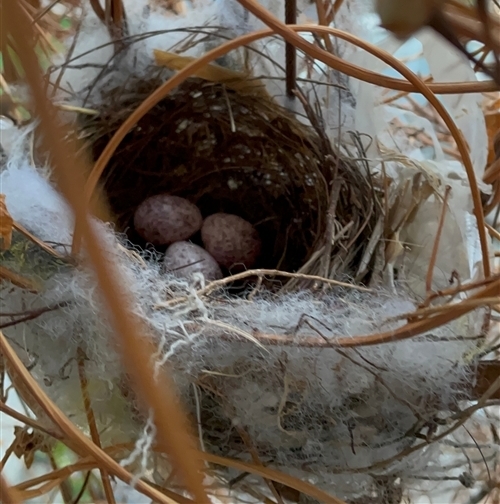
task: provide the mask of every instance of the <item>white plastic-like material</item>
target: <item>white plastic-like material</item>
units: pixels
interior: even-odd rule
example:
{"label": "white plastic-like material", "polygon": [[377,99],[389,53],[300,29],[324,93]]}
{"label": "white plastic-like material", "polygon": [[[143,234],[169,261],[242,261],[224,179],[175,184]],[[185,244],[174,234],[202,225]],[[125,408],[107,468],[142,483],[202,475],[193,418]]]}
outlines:
{"label": "white plastic-like material", "polygon": [[[413,175],[419,172],[424,178],[432,177],[433,196],[429,196],[419,203],[419,208],[401,230],[400,238],[405,246],[405,253],[395,262],[400,271],[400,279],[410,285],[416,295],[426,296],[425,280],[442,210],[442,200],[447,185],[451,190],[435,266],[432,288],[439,289],[448,285],[453,274],[457,272],[461,282],[477,277],[481,272],[481,259],[479,241],[468,177],[462,162],[447,157],[438,139],[434,123],[414,112],[404,110],[391,103],[383,104],[381,89],[367,83],[360,83],[357,87],[356,128],[366,135],[367,152],[374,170],[379,172],[383,169],[391,179],[393,186],[402,185],[409,176],[408,165]],[[449,95],[439,97],[466,140],[478,184],[483,192],[487,193],[491,190],[482,180],[487,158],[487,136],[485,123],[477,95]],[[423,30],[416,35],[421,44],[423,57],[430,69],[434,81],[477,80],[466,58],[430,30]],[[432,140],[432,147],[419,147],[409,142],[407,137],[391,125],[393,118],[408,127],[423,131]],[[377,72],[387,72],[387,66],[375,57],[359,52],[354,58],[356,63]],[[393,54],[402,48],[403,42],[389,36],[378,45]],[[384,161],[384,168],[378,163],[377,158]],[[411,200],[406,200],[407,207],[411,207]]]}

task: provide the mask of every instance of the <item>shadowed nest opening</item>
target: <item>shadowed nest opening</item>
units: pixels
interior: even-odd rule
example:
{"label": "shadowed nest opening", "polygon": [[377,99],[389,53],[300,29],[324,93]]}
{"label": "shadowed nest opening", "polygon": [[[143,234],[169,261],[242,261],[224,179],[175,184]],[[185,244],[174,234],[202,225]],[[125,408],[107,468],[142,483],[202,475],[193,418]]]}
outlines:
{"label": "shadowed nest opening", "polygon": [[[341,184],[335,215],[338,227],[346,226],[359,213],[349,230],[333,248],[344,255],[342,261],[342,275],[358,261],[373,227],[373,218],[365,219],[373,205],[367,179],[359,174],[359,168],[332,156],[330,144],[313,129],[302,124],[292,114],[276,104],[265,92],[234,91],[233,86],[193,78],[181,85],[143,117],[121,143],[104,171],[101,182],[119,229],[126,232],[131,242],[143,248],[148,246],[133,229],[133,215],[137,206],[149,196],[165,192],[186,198],[197,205],[204,217],[219,212],[237,214],[254,225],[262,241],[262,252],[255,267],[297,271],[325,244],[325,234],[333,184]],[[145,80],[130,78],[124,87],[109,87],[103,94],[102,104],[95,107],[100,114],[87,120],[83,127],[84,134],[90,142],[93,158],[97,159],[116,130],[130,114],[160,83],[160,79]],[[199,234],[190,239],[201,245]]]}

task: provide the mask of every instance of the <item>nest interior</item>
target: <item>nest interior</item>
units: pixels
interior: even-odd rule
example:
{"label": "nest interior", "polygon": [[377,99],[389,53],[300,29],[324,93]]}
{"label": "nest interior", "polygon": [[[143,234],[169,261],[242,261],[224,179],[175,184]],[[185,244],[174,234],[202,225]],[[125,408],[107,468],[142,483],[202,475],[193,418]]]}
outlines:
{"label": "nest interior", "polygon": [[[142,118],[121,143],[104,171],[101,182],[120,231],[126,232],[131,242],[143,248],[148,246],[133,230],[133,215],[136,208],[147,197],[163,192],[185,197],[198,206],[204,217],[217,212],[235,213],[255,225],[263,243],[262,252],[256,267],[296,271],[307,261],[313,252],[323,245],[333,178],[343,186],[336,211],[336,219],[345,226],[352,218],[352,190],[358,193],[356,200],[361,201],[359,194],[367,194],[358,178],[353,185],[352,166],[337,159],[337,176],[333,173],[332,162],[325,162],[327,155],[324,139],[262,93],[257,94],[236,92],[224,84],[190,78]],[[136,77],[129,80],[125,87],[109,87],[103,94],[104,99],[97,107],[100,114],[86,121],[81,131],[90,143],[93,159],[98,157],[116,130],[128,116],[162,81],[157,77],[147,80]],[[370,226],[357,235],[349,251],[352,263],[352,250],[363,248],[362,242]],[[200,235],[191,238],[196,243],[200,243]],[[358,230],[364,220],[359,217]]]}

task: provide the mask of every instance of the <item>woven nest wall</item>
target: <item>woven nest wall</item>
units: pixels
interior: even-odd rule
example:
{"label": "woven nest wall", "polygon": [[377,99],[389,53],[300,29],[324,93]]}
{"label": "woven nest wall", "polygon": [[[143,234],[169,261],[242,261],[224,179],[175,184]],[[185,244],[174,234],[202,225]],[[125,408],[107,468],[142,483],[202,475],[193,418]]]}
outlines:
{"label": "woven nest wall", "polygon": [[[357,165],[332,157],[330,144],[312,129],[305,126],[290,113],[277,105],[265,92],[251,93],[236,92],[226,85],[190,78],[140,120],[119,146],[104,172],[101,181],[120,230],[126,231],[131,242],[143,248],[148,246],[133,229],[133,214],[138,205],[149,196],[164,192],[184,197],[198,206],[204,217],[217,212],[236,214],[254,224],[264,245],[256,267],[296,271],[306,263],[314,252],[324,245],[328,211],[335,169],[337,173],[335,184],[341,184],[336,211],[337,227],[343,227],[354,219],[354,224],[333,249],[341,267],[333,276],[351,274],[365,247],[377,218],[369,184]],[[160,83],[161,79],[144,80],[132,76],[124,87],[107,87],[101,105],[95,106],[100,114],[84,121],[82,131],[90,143],[93,156],[96,160],[116,130],[128,116]],[[199,234],[195,235],[191,240],[201,245]]]}

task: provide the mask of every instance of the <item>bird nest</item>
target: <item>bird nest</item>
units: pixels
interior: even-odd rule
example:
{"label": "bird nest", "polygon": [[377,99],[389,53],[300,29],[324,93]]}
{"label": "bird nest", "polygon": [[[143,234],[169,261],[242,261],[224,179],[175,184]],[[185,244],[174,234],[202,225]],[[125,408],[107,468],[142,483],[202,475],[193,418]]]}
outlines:
{"label": "bird nest", "polygon": [[[131,242],[142,248],[149,247],[133,229],[133,215],[139,204],[150,196],[164,192],[183,197],[197,205],[204,217],[217,212],[236,214],[254,225],[262,240],[262,252],[256,267],[298,272],[306,264],[309,271],[332,277],[353,275],[366,247],[377,218],[377,210],[370,181],[363,167],[335,154],[322,129],[307,127],[292,114],[278,105],[264,90],[252,86],[253,92],[236,91],[234,86],[193,78],[182,84],[143,117],[121,142],[102,175],[101,182],[119,229],[126,232]],[[83,135],[91,146],[93,158],[97,159],[115,132],[129,115],[162,82],[161,77],[148,80],[132,76],[123,87],[109,86],[95,107],[100,114],[86,119],[82,127]],[[335,259],[321,272],[317,269],[322,250]],[[201,244],[198,234],[191,241]],[[333,246],[326,246],[338,234]]]}

